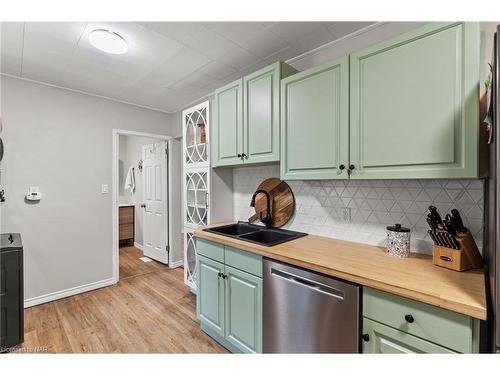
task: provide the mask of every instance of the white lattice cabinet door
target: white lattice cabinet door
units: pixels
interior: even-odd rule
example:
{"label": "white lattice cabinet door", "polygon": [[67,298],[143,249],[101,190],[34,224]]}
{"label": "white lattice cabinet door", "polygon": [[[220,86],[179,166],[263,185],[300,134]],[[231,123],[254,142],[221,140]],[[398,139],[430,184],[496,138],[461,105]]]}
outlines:
{"label": "white lattice cabinet door", "polygon": [[197,276],[196,261],[197,257],[196,244],[195,238],[193,235],[194,231],[185,228],[184,233],[184,245],[185,257],[184,276],[185,282],[192,290],[196,290],[197,280]]}
{"label": "white lattice cabinet door", "polygon": [[210,224],[210,163],[209,124],[210,118],[209,101],[200,104],[183,111],[183,192],[184,252],[184,280],[194,293],[196,289],[196,242],[193,234],[198,226]]}
{"label": "white lattice cabinet door", "polygon": [[209,174],[207,171],[200,170],[196,171],[185,171],[185,192],[186,196],[185,203],[185,225],[191,227],[195,227],[208,224],[209,212],[210,205],[209,204]]}
{"label": "white lattice cabinet door", "polygon": [[199,105],[191,108],[183,112],[183,127],[184,131],[183,135],[184,139],[184,162],[186,167],[194,166],[199,167],[204,166],[208,167],[209,161],[208,122],[209,108],[208,101]]}

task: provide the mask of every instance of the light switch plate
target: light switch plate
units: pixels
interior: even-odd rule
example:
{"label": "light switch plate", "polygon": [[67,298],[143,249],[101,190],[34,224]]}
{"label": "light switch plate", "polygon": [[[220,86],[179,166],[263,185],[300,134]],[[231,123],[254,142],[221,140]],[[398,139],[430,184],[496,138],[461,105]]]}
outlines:
{"label": "light switch plate", "polygon": [[104,194],[108,194],[109,192],[109,186],[106,184],[102,184],[101,189],[101,193]]}

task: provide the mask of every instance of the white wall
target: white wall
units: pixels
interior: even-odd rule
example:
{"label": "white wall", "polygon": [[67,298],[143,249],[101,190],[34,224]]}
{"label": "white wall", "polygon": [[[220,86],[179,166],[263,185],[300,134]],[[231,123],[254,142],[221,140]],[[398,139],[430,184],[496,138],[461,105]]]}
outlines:
{"label": "white wall", "polygon": [[[41,297],[100,281],[109,281],[112,277],[112,129],[116,128],[169,135],[171,127],[171,116],[166,114],[65,90],[2,76],[2,115],[4,122],[3,136],[6,146],[6,153],[2,168],[2,181],[5,185],[7,199],[2,208],[2,232],[21,232],[25,248],[25,297],[28,302],[39,302]],[[44,198],[37,204],[28,204],[23,200],[29,185],[39,185]],[[109,194],[101,194],[101,184],[109,184]]]}
{"label": "white wall", "polygon": [[[139,170],[138,163],[142,158],[142,146],[148,144],[158,143],[158,139],[144,137],[119,135],[119,190],[120,194],[119,199],[119,203],[130,203],[135,205],[135,242],[142,246],[143,242],[143,210],[140,205],[143,203],[143,172]],[[132,195],[129,190],[125,191],[124,188],[125,179],[130,167],[135,167],[135,190]]]}

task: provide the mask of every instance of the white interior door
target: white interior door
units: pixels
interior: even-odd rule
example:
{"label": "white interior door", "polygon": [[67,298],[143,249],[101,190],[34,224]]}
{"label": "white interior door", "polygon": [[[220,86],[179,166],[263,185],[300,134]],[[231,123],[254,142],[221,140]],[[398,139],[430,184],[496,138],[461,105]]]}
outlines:
{"label": "white interior door", "polygon": [[142,150],[143,166],[143,210],[144,214],[143,241],[144,241],[143,248],[145,256],[166,264],[168,263],[168,217],[167,212],[168,208],[167,179],[167,158],[168,154],[166,142],[162,142],[143,146]]}

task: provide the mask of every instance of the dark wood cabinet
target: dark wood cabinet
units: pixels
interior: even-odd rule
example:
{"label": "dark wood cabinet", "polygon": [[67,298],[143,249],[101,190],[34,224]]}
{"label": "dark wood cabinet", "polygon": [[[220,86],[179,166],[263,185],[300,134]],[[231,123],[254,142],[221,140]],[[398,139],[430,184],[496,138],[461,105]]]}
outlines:
{"label": "dark wood cabinet", "polygon": [[6,351],[20,344],[24,341],[24,304],[23,281],[23,251],[20,234],[2,234],[0,245],[0,352]]}
{"label": "dark wood cabinet", "polygon": [[125,241],[128,243],[133,245],[135,238],[135,207],[132,205],[128,206],[123,206],[119,207],[119,238],[120,242]]}

